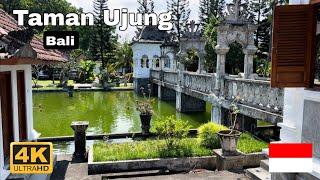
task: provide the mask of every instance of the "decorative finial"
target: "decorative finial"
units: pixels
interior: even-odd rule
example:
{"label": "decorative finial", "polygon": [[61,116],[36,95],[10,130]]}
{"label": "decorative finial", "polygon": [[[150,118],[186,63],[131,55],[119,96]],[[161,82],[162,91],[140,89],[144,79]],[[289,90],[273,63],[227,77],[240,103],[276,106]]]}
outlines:
{"label": "decorative finial", "polygon": [[197,23],[194,20],[190,21],[190,22],[186,24],[186,29],[183,35],[183,37],[190,38],[196,38],[200,37],[201,33],[199,29],[200,25],[200,24]]}
{"label": "decorative finial", "polygon": [[238,25],[245,24],[249,24],[253,22],[253,18],[248,11],[248,1],[246,1],[243,3],[242,4],[241,0],[233,0],[233,3],[231,3],[227,4],[227,13],[224,15],[223,20],[224,23],[233,24],[240,24]]}

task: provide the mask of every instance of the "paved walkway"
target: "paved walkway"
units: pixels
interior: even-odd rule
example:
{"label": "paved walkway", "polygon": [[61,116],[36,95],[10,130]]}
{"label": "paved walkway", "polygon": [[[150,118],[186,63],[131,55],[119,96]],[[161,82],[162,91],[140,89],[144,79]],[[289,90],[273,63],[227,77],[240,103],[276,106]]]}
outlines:
{"label": "paved walkway", "polygon": [[217,171],[197,170],[189,173],[171,174],[163,175],[159,174],[159,171],[152,171],[138,172],[110,174],[97,175],[93,175],[89,176],[87,170],[87,163],[76,163],[72,162],[72,157],[69,155],[61,155],[57,157],[57,162],[54,169],[53,173],[50,179],[53,180],[64,180],[62,179],[71,180],[97,180],[106,179],[141,180],[150,180],[148,179],[157,180],[187,180],[192,179],[198,180],[202,179],[207,180],[205,179],[216,180],[250,180],[244,174],[244,172]]}

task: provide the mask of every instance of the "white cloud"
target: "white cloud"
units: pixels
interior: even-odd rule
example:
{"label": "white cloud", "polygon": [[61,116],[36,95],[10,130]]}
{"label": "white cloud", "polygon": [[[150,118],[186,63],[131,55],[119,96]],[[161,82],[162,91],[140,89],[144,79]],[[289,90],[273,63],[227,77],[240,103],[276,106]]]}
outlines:
{"label": "white cloud", "polygon": [[[131,12],[136,12],[136,11],[138,7],[138,3],[134,0],[108,0],[108,5],[110,9],[117,9],[126,8]],[[82,8],[86,12],[92,12],[93,10],[93,0],[66,0],[78,8]],[[198,20],[199,4],[199,0],[189,0],[190,4],[189,8],[191,9],[190,20]],[[133,36],[134,38],[136,28],[134,27],[130,27],[125,31],[117,31],[120,36],[122,41],[127,40],[131,40]],[[166,12],[167,8],[167,5],[166,0],[155,0],[155,11],[158,13]]]}

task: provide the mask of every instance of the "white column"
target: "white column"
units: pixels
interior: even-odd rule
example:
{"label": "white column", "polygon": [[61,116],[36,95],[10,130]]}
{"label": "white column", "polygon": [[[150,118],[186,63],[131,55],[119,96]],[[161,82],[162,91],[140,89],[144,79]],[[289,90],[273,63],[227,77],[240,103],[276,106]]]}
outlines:
{"label": "white column", "polygon": [[19,125],[18,108],[18,99],[17,82],[17,71],[18,70],[15,69],[11,70],[11,79],[12,95],[12,99],[13,121],[13,129],[14,139],[15,141],[19,141]]}
{"label": "white column", "polygon": [[253,47],[249,49],[249,48],[243,50],[244,55],[245,53],[244,62],[244,78],[247,79],[251,78],[253,73],[253,59],[254,55],[257,50],[255,47]]}
{"label": "white column", "polygon": [[223,89],[223,79],[225,75],[225,64],[226,54],[227,54],[229,50],[230,49],[226,47],[224,48],[217,47],[215,50],[217,54],[217,58],[216,73],[215,90],[219,92],[222,87]]}

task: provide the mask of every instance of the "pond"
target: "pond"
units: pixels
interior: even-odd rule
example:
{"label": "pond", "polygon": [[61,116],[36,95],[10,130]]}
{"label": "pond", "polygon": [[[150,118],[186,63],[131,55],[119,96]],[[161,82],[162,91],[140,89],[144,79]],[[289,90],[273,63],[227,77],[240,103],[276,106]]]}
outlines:
{"label": "pond", "polygon": [[[74,97],[70,98],[66,92],[35,93],[33,94],[34,114],[34,127],[37,132],[41,133],[41,137],[68,136],[73,135],[73,131],[70,127],[71,121],[89,121],[89,127],[87,131],[88,134],[116,133],[133,132],[140,132],[140,125],[139,112],[136,111],[135,106],[136,100],[140,100],[142,97],[138,96],[132,91],[114,91],[112,92],[75,92]],[[152,119],[153,122],[162,117],[171,116],[171,115],[189,122],[192,127],[195,128],[204,123],[210,121],[210,110],[211,106],[207,102],[207,112],[186,114],[177,112],[175,108],[175,102],[169,102],[161,101],[154,97],[153,100],[154,115]]]}

